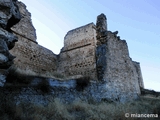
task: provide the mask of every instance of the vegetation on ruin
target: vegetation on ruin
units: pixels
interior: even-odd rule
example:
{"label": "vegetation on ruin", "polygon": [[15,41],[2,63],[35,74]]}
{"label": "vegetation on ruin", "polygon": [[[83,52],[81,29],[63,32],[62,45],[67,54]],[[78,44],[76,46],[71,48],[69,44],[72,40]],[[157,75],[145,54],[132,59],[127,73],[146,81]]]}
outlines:
{"label": "vegetation on ruin", "polygon": [[[120,103],[109,103],[107,102],[95,103],[91,101],[90,102],[86,102],[79,100],[72,102],[74,103],[68,104],[64,104],[60,102],[60,100],[55,98],[52,102],[46,106],[30,103],[21,103],[17,105],[13,104],[12,100],[8,100],[7,104],[1,101],[0,104],[0,119],[3,120],[76,120],[124,120],[128,120],[129,119],[125,117],[125,113],[129,113],[148,114],[158,114],[160,117],[160,98],[141,97],[140,100],[127,103],[124,104]],[[131,120],[139,120],[139,118],[128,118]]]}
{"label": "vegetation on ruin", "polygon": [[[91,98],[88,102],[80,100],[73,101],[72,103],[65,104],[61,102],[61,100],[57,98],[53,99],[51,99],[49,104],[48,105],[36,104],[29,102],[21,102],[18,104],[14,104],[13,99],[14,95],[9,98],[4,96],[3,92],[0,92],[0,120],[76,120],[125,120],[129,119],[125,117],[125,113],[129,113],[148,114],[158,114],[160,117],[160,97],[159,95],[157,96],[158,93],[155,94],[155,91],[143,91],[144,96],[141,96],[139,100],[126,103],[118,103],[103,101],[99,103],[94,102]],[[8,84],[10,83],[14,90],[16,89],[19,84],[20,87],[24,87],[21,85],[26,85],[30,84],[31,81],[34,76],[25,76],[27,75],[17,73],[16,71],[12,69],[9,74],[7,80]],[[81,78],[77,79],[77,85],[76,90],[81,91],[84,87],[88,85],[89,81],[89,77],[85,77],[87,78]],[[37,85],[37,89],[41,89],[42,92],[45,93],[49,92],[49,86],[47,82],[46,83],[45,78],[44,78],[42,82]],[[135,120],[140,118],[128,118],[131,120]],[[147,94],[151,94],[154,93],[153,95],[145,95]],[[15,84],[16,88],[14,86]]]}
{"label": "vegetation on ruin", "polygon": [[21,69],[17,66],[16,65],[12,65],[12,67],[10,67],[9,72],[9,77],[13,78],[13,77],[20,80],[29,81],[25,79],[28,79],[28,77],[34,77],[38,76],[39,77],[50,78],[62,81],[67,80],[73,79],[77,79],[83,77],[82,75],[67,76],[60,73],[56,71],[52,72],[53,73],[45,71],[43,75],[42,73],[39,74],[33,71],[28,68],[25,68],[25,70]]}

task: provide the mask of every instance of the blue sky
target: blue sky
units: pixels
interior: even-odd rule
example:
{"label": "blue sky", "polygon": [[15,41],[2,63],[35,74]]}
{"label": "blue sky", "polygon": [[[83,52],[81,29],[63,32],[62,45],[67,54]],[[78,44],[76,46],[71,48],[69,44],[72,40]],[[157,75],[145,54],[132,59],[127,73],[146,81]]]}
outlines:
{"label": "blue sky", "polygon": [[158,0],[141,0],[31,0],[33,1],[25,0],[20,0],[27,5],[27,9],[32,13],[32,17],[33,25],[35,26],[37,34],[37,40],[39,44],[51,50],[55,53],[58,54],[60,50],[63,46],[63,41],[64,37],[68,31],[92,22],[96,23],[96,18],[98,14],[104,13],[107,18],[108,30],[113,31],[118,30],[120,38],[126,40],[129,48],[130,56],[133,60],[140,62],[143,77],[145,86],[145,88],[152,89],[160,91],[160,6],[160,1]]}

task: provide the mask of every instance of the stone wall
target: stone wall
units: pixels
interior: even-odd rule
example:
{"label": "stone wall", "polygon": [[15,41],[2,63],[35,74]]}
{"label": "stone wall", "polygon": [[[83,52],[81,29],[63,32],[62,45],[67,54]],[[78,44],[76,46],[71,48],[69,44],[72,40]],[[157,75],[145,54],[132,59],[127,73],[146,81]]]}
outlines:
{"label": "stone wall", "polygon": [[62,72],[61,73],[66,75],[69,76],[77,75],[90,76],[96,80],[97,79],[96,64],[95,52],[96,44],[96,34],[95,25],[92,23],[86,25],[75,29],[68,32],[64,39],[64,46],[61,51],[61,52],[59,55],[59,62],[58,71]]}
{"label": "stone wall", "polygon": [[15,65],[17,69],[18,68],[23,71],[26,71],[27,74],[31,74],[33,72],[34,74],[41,75],[47,75],[49,72],[50,74],[53,72],[57,69],[57,63],[56,65],[57,60],[57,56],[51,51],[44,47],[39,45],[38,44],[36,40],[36,32],[31,20],[31,15],[26,8],[26,7],[22,2],[18,2],[19,9],[21,14],[22,14],[22,18],[20,22],[14,26],[12,28],[13,33],[18,36],[18,40],[20,40],[16,43],[15,48],[10,51],[12,54],[16,56],[15,60],[14,61],[14,67]]}
{"label": "stone wall", "polygon": [[[122,96],[129,95],[131,99],[132,97],[133,96],[137,94],[140,94],[140,88],[139,84],[138,75],[136,71],[135,65],[133,64],[132,60],[129,56],[129,53],[127,44],[125,40],[121,40],[116,36],[112,32],[108,31],[107,45],[107,49],[106,56],[107,56],[106,61],[106,70],[104,75],[104,79],[107,83],[106,86],[106,90],[107,88],[108,92],[112,93],[114,97]],[[113,88],[115,89],[112,89]]]}
{"label": "stone wall", "polygon": [[140,68],[139,64],[137,62],[133,62],[129,55],[128,47],[126,42],[125,40],[121,40],[119,36],[117,36],[118,32],[119,31],[112,32],[105,29],[107,29],[106,24],[106,18],[104,14],[102,14],[97,17],[97,26],[96,24],[97,30],[97,40],[98,42],[96,51],[97,63],[97,68],[98,76],[101,75],[98,80],[104,81],[104,84],[106,84],[106,88],[105,86],[103,90],[107,92],[106,97],[111,98],[122,101],[127,98],[129,99],[136,98],[140,93],[140,87],[144,87]]}
{"label": "stone wall", "polygon": [[28,40],[28,39],[23,37],[19,35],[17,35],[19,40],[16,44],[14,48],[14,49],[11,50],[11,53],[15,55],[16,57],[14,61],[16,68],[19,68],[27,73],[28,70],[28,73],[31,72],[35,73],[39,75],[51,73],[57,69],[56,61],[57,59],[56,55],[53,54],[53,52],[45,48],[44,47],[37,44]]}

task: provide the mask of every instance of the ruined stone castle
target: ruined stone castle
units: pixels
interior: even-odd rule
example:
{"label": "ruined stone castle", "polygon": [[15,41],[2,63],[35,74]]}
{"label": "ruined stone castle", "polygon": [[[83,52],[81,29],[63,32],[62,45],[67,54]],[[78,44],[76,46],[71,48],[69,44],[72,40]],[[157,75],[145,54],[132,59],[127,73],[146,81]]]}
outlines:
{"label": "ruined stone castle", "polygon": [[104,14],[100,14],[97,18],[96,26],[94,23],[91,23],[69,31],[64,38],[64,46],[61,51],[58,55],[54,54],[53,52],[42,46],[37,43],[35,28],[34,27],[31,20],[31,15],[26,8],[26,6],[21,2],[17,2],[18,7],[21,14],[21,19],[19,23],[15,25],[11,28],[12,32],[18,37],[18,41],[15,46],[10,52],[16,57],[14,61],[14,66],[24,71],[30,70],[39,75],[44,75],[49,73],[55,75],[52,73],[58,73],[67,76],[74,76],[78,75],[85,76],[89,76],[92,82],[98,82],[103,83],[103,92],[105,96],[109,97],[120,98],[116,96],[121,96],[122,99],[125,96],[133,97],[140,94],[140,87],[144,88],[143,81],[141,71],[139,63],[134,61],[130,58],[127,44],[125,40],[121,40],[118,35],[117,37],[118,31],[112,32],[107,29],[107,19]]}

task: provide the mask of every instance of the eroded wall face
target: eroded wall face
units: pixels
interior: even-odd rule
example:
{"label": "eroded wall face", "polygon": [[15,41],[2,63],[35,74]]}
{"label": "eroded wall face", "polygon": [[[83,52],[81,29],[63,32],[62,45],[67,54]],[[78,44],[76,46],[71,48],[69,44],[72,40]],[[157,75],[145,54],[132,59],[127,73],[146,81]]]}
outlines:
{"label": "eroded wall face", "polygon": [[99,81],[103,81],[104,73],[106,69],[106,59],[107,55],[106,54],[107,48],[106,44],[107,36],[107,22],[106,22],[107,20],[105,15],[103,14],[99,14],[101,15],[97,16],[96,29],[96,34],[97,32],[96,36],[97,40],[96,55],[96,62],[97,76]]}
{"label": "eroded wall face", "polygon": [[51,73],[56,70],[56,55],[53,54],[53,52],[35,43],[28,40],[28,39],[21,36],[17,35],[19,40],[16,44],[14,48],[14,49],[11,50],[11,53],[16,56],[15,60],[14,61],[15,66],[21,69],[22,70],[26,70],[32,71],[40,75],[42,74]]}
{"label": "eroded wall face", "polygon": [[96,68],[95,52],[96,46],[96,33],[95,26],[92,22],[91,24],[86,25],[76,29],[69,31],[65,37],[64,42],[64,49],[63,47],[59,56],[59,64],[58,71],[59,71],[63,74],[67,75],[68,76],[81,75],[86,76],[90,76],[95,79],[97,79]]}
{"label": "eroded wall face", "polygon": [[46,77],[48,73],[51,74],[57,69],[57,56],[51,51],[46,48],[41,46],[37,44],[36,39],[36,32],[31,20],[31,15],[26,8],[26,7],[23,3],[19,2],[18,4],[20,11],[20,12],[22,15],[22,20],[17,25],[13,26],[12,30],[14,34],[18,36],[18,41],[15,45],[14,50],[13,48],[10,52],[16,57],[14,61],[14,65],[18,68],[19,68],[23,71],[29,72],[29,74],[35,73],[39,75],[46,75]]}
{"label": "eroded wall face", "polygon": [[[129,56],[128,48],[127,44],[125,40],[120,40],[116,35],[109,31],[108,30],[107,48],[107,53],[106,51],[107,56],[106,69],[105,76],[104,77],[107,82],[106,87],[107,88],[109,93],[113,94],[115,96],[121,96],[121,100],[123,96],[126,96],[131,98],[135,95],[136,97],[136,94],[140,94],[140,88],[138,80],[138,75],[136,71],[136,69],[133,63],[131,58]],[[113,88],[115,89],[112,89]]]}

